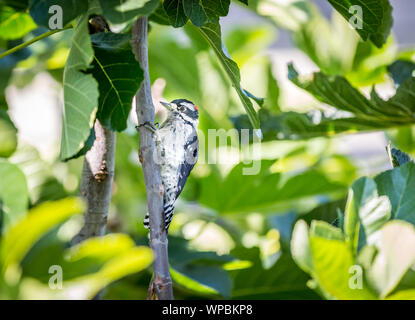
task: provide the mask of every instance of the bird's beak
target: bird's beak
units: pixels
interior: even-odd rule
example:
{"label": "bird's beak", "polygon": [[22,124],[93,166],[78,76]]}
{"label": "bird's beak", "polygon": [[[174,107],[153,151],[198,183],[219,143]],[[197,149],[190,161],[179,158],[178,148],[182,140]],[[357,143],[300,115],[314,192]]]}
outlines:
{"label": "bird's beak", "polygon": [[166,102],[160,101],[161,106],[162,105],[170,111],[174,110],[173,109],[172,105],[171,104]]}

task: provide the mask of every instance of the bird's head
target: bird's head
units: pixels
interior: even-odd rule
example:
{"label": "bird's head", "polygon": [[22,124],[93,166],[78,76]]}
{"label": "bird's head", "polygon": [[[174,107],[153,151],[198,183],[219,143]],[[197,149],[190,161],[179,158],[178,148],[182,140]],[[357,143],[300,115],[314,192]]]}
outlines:
{"label": "bird's head", "polygon": [[198,107],[192,102],[188,100],[184,99],[176,99],[169,103],[163,102],[159,102],[169,110],[168,118],[175,117],[191,123],[195,126],[197,126],[199,117]]}

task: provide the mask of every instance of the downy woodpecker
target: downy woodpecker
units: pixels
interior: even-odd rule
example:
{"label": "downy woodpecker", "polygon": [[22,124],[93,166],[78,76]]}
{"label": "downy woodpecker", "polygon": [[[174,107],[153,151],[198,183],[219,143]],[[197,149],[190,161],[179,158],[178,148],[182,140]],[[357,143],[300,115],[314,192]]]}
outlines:
{"label": "downy woodpecker", "polygon": [[[199,115],[198,108],[195,104],[188,100],[184,99],[176,99],[169,103],[161,102],[162,105],[168,109],[168,114],[167,118],[158,129],[147,123],[143,124],[156,135],[157,154],[156,158],[160,167],[161,178],[164,189],[164,194],[163,198],[164,204],[164,209],[165,227],[167,232],[172,219],[176,201],[183,189],[188,177],[198,158],[198,151],[199,143],[196,129],[198,124]],[[147,212],[144,222],[144,227],[149,228],[149,216]]]}

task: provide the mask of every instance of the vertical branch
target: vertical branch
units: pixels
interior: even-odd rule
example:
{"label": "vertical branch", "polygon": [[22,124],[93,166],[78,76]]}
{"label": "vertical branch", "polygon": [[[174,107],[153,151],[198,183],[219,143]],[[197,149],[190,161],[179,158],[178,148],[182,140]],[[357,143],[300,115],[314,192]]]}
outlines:
{"label": "vertical branch", "polygon": [[84,225],[78,234],[72,240],[72,246],[91,237],[100,236],[104,235],[107,222],[108,209],[110,204],[115,161],[115,147],[116,137],[115,132],[102,126],[98,119],[96,120],[94,129],[96,138],[92,147],[85,155],[81,183],[81,194],[86,199],[87,205],[87,211],[84,216],[85,220]]}
{"label": "vertical branch", "polygon": [[[107,223],[107,218],[111,197],[112,186],[114,174],[116,133],[104,127],[97,118],[94,126],[95,136],[95,140],[91,149],[85,154],[83,167],[80,190],[87,203],[87,211],[84,216],[84,225],[78,234],[72,240],[72,246],[92,237],[104,235]],[[109,31],[108,25],[102,16],[96,16],[91,18],[88,25],[90,34],[101,32]]]}
{"label": "vertical branch", "polygon": [[[139,129],[139,136],[140,144],[139,153],[143,168],[146,188],[148,210],[150,219],[150,245],[155,255],[154,266],[154,277],[149,289],[149,299],[155,294],[159,300],[173,300],[172,282],[169,271],[168,250],[167,234],[164,227],[163,208],[163,187],[160,174],[160,169],[153,156],[156,154],[156,144],[152,133],[147,129],[142,126]],[[141,17],[134,23],[132,31],[132,45],[135,56],[144,72],[144,79],[140,88],[136,96],[136,108],[138,123],[142,124],[146,122],[154,123],[155,119],[155,111],[152,99],[149,72],[147,38],[147,33],[148,21],[147,17]]]}

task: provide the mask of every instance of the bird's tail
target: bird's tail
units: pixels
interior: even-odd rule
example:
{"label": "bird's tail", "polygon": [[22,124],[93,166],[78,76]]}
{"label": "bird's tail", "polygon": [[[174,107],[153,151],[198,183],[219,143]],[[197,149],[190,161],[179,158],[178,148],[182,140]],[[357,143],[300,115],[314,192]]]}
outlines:
{"label": "bird's tail", "polygon": [[[167,212],[165,218],[165,227],[166,231],[168,231],[173,215],[174,210],[174,206],[172,205],[167,208],[167,210],[165,207],[165,212]],[[144,227],[147,229],[149,229],[149,213],[147,212],[143,222]]]}
{"label": "bird's tail", "polygon": [[148,229],[149,229],[149,213],[147,212],[143,222],[145,228]]}

